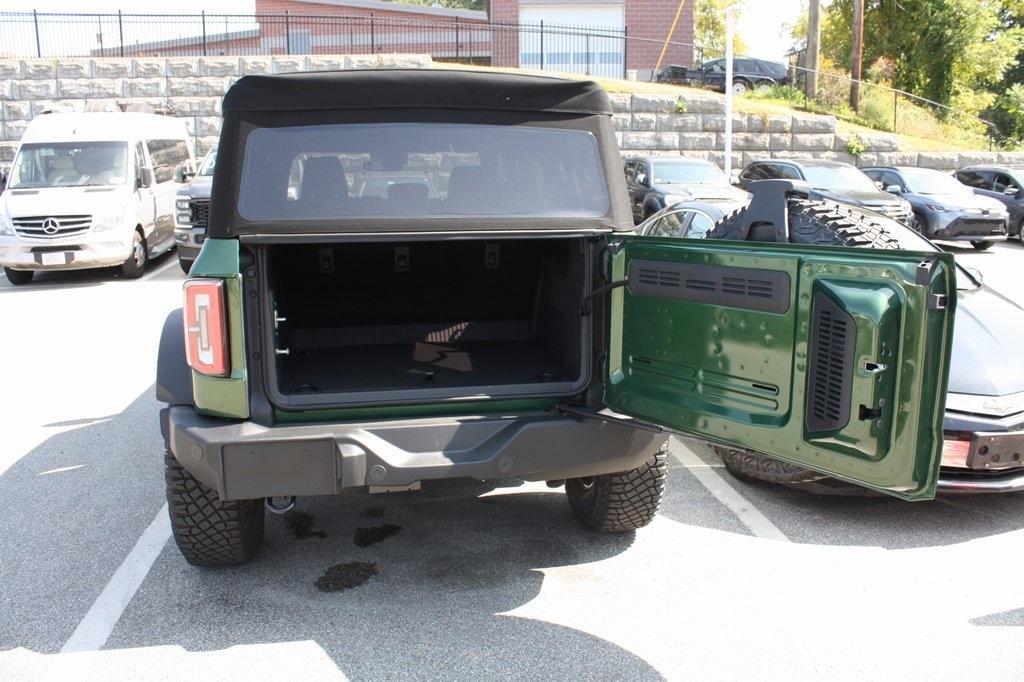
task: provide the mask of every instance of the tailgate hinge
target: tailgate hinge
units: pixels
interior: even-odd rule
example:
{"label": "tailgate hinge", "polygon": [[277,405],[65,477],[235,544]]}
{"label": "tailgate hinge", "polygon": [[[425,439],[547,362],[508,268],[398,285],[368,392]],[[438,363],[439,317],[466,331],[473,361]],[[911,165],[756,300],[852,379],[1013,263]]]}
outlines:
{"label": "tailgate hinge", "polygon": [[[918,264],[916,272],[915,283],[920,286],[926,286],[930,288],[932,283],[934,273],[937,269],[940,263],[939,257],[931,256],[926,258]],[[943,310],[948,308],[948,295],[933,293],[929,291],[927,298],[927,308],[930,310]]]}

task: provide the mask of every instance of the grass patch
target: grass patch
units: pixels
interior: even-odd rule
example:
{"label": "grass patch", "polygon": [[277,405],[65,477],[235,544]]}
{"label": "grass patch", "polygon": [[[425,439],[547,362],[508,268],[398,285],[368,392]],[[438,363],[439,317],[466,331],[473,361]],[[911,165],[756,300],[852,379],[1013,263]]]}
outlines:
{"label": "grass patch", "polygon": [[848,104],[848,90],[834,83],[828,88],[822,88],[819,100],[807,100],[801,90],[791,86],[775,86],[747,93],[742,100],[835,116],[839,120],[855,126],[861,131],[876,131],[895,132],[910,144],[920,147],[922,140],[927,147],[931,141],[940,144],[943,149],[990,149],[992,140],[985,134],[985,124],[971,118],[954,114],[942,119],[931,110],[903,96],[894,97],[893,93],[868,87],[862,91],[860,112],[853,111]]}
{"label": "grass patch", "polygon": [[[848,104],[848,84],[844,81],[824,78],[819,101],[805,101],[803,92],[791,86],[775,86],[751,92],[734,100],[735,111],[744,114],[790,114],[805,112],[835,116],[838,121],[838,132],[864,134],[879,132],[893,132],[893,113],[894,101],[891,93],[867,87],[862,93],[861,113],[852,112]],[[953,118],[941,120],[930,110],[900,96],[895,102],[899,149],[903,151],[951,151],[988,150],[993,148],[991,140],[985,135],[984,125],[972,119],[960,120]],[[470,66],[451,63],[434,62],[434,68],[488,70],[510,73],[525,73],[578,80],[594,80],[610,93],[647,94],[666,94],[678,96],[722,97],[719,93],[709,90],[662,83],[585,76],[580,74],[501,67]]]}

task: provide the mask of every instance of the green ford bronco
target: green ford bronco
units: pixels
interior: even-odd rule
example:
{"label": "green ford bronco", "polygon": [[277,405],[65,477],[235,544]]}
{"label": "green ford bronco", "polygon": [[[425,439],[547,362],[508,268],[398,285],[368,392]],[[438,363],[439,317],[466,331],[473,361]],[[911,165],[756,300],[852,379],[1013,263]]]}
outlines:
{"label": "green ford bronco", "polygon": [[[737,241],[663,239],[635,235],[607,96],[596,83],[468,71],[374,70],[242,77],[227,93],[206,241],[184,285],[184,307],[167,318],[160,346],[157,382],[170,514],[175,540],[188,562],[199,565],[237,565],[251,559],[262,541],[265,508],[288,509],[296,496],[335,495],[352,488],[413,489],[423,480],[458,477],[563,482],[572,511],[587,528],[608,533],[634,530],[652,520],[664,491],[667,432],[767,455],[913,501],[935,496],[955,297],[951,255],[742,241],[768,229],[785,237],[798,212],[803,231],[838,214],[809,209],[799,182],[764,181],[746,212],[731,218]],[[858,226],[846,217],[840,233],[850,235]]]}

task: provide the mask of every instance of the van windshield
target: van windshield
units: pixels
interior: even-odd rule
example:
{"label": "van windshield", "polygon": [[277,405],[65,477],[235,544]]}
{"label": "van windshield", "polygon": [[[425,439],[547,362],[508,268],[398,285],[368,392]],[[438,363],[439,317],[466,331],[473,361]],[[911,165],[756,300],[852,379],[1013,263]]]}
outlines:
{"label": "van windshield", "polygon": [[600,217],[609,212],[610,202],[596,140],[589,132],[541,127],[421,122],[405,123],[315,125],[257,129],[248,135],[238,203],[239,214],[248,220],[324,220],[363,217],[415,216],[419,218],[472,216]]}
{"label": "van windshield", "polygon": [[66,143],[27,143],[22,145],[11,171],[8,189],[78,186],[105,186],[126,184],[129,176],[128,149],[125,142],[70,142]]}

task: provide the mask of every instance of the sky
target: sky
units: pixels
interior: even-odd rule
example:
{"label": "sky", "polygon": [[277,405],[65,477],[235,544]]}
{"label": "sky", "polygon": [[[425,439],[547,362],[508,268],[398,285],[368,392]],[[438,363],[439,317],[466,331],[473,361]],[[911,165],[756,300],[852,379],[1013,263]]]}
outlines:
{"label": "sky", "polygon": [[795,22],[806,5],[808,0],[744,0],[740,3],[742,8],[738,17],[737,30],[747,45],[749,56],[779,61],[784,61],[785,53],[792,47],[786,24]]}
{"label": "sky", "polygon": [[[144,13],[164,11],[179,13],[197,13],[204,11],[214,14],[250,13],[254,11],[254,0],[174,0],[168,5],[162,6],[151,1],[129,0],[0,0],[0,11],[29,11],[34,8],[40,12],[81,12],[85,10],[101,13],[118,11]],[[785,29],[786,23],[795,21],[808,0],[739,0],[742,9],[738,19],[737,28],[747,45],[750,56],[781,61],[791,44]],[[55,27],[50,36],[44,35],[44,41],[63,42],[85,40],[95,42],[94,31],[87,31],[81,35],[71,35],[68,29]],[[172,32],[174,27],[165,27]],[[13,37],[6,37],[13,42]]]}

